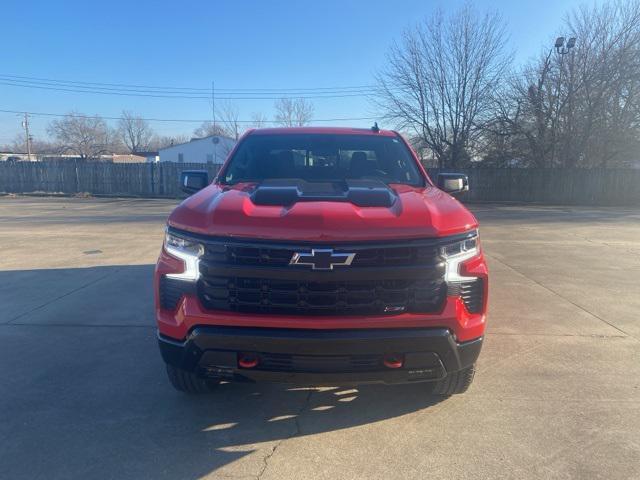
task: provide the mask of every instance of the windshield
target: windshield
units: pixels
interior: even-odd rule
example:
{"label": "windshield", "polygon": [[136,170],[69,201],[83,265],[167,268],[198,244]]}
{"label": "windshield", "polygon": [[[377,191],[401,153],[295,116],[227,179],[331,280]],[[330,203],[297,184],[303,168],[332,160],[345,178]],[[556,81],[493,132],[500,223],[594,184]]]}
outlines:
{"label": "windshield", "polygon": [[307,181],[343,181],[349,179],[373,179],[388,183],[405,184],[415,186],[423,186],[425,182],[414,160],[403,141],[397,137],[362,135],[291,134],[287,135],[252,135],[243,140],[220,178],[223,184],[231,184],[250,181],[259,182],[267,179],[286,178],[301,179]]}

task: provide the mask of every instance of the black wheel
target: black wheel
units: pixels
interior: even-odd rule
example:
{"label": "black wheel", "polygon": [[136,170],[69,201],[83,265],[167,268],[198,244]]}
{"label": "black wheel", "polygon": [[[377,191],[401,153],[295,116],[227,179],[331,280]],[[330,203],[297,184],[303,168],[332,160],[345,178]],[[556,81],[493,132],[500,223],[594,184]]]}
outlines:
{"label": "black wheel", "polygon": [[460,394],[466,392],[473,380],[475,372],[475,364],[462,370],[448,374],[445,378],[434,383],[432,387],[432,393],[436,395],[448,396],[455,394]]}
{"label": "black wheel", "polygon": [[190,394],[202,394],[211,392],[218,383],[217,381],[203,378],[200,377],[194,373],[183,370],[167,364],[166,367],[169,380],[174,388],[179,391]]}

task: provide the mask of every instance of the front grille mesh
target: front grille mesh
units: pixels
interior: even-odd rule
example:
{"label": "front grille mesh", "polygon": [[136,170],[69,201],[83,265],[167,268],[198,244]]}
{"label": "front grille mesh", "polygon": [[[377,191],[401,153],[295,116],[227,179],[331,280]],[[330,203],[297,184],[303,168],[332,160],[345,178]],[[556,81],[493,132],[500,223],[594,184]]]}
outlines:
{"label": "front grille mesh", "polygon": [[[204,245],[204,253],[200,259],[200,278],[197,283],[175,281],[162,277],[160,283],[160,303],[163,308],[175,309],[184,293],[196,293],[203,307],[210,310],[266,314],[319,315],[335,316],[346,315],[370,315],[410,313],[439,313],[444,307],[447,295],[460,297],[470,313],[480,313],[484,305],[484,284],[481,278],[447,285],[444,278],[446,264],[441,252],[441,247],[476,234],[471,232],[458,236],[397,242],[387,242],[328,245],[322,244],[274,242],[206,237],[195,235],[194,239]],[[289,265],[295,253],[307,253],[320,248],[332,248],[336,254],[355,253],[351,266],[338,266],[332,270],[313,270],[307,265]],[[185,232],[177,232],[178,235],[189,237]]]}
{"label": "front grille mesh", "polygon": [[199,289],[200,297],[206,307],[212,309],[244,312],[325,315],[348,314],[370,314],[416,312],[433,312],[441,309],[446,293],[446,288],[442,278],[431,280],[395,280],[335,281],[318,282],[229,277],[216,277],[208,276],[201,280]]}
{"label": "front grille mesh", "polygon": [[[310,247],[276,247],[265,245],[232,245],[220,243],[221,244],[207,244],[206,249],[206,258],[212,262],[236,265],[286,267],[289,263],[294,253],[306,250]],[[439,254],[437,246],[428,246],[414,247],[401,245],[385,247],[359,248],[357,254],[352,263],[351,267],[430,265]],[[350,249],[345,247],[345,251]]]}
{"label": "front grille mesh", "polygon": [[[307,315],[346,315],[395,314],[407,312],[433,313],[441,310],[446,300],[446,285],[444,281],[444,262],[440,254],[440,239],[379,244],[331,245],[298,245],[236,240],[204,242],[205,252],[200,263],[201,278],[198,284],[198,296],[206,309],[252,313]],[[349,267],[337,267],[331,271],[314,271],[306,267],[289,265],[294,253],[310,252],[312,248],[332,248],[337,253],[356,253]]]}
{"label": "front grille mesh", "polygon": [[347,315],[372,315],[410,313],[438,313],[444,306],[447,295],[460,297],[470,313],[481,313],[484,305],[484,281],[480,278],[447,284],[444,279],[445,262],[439,251],[444,239],[377,244],[362,244],[333,246],[335,253],[356,253],[352,265],[345,267],[339,266],[330,271],[314,271],[309,268],[289,264],[295,253],[308,252],[313,248],[330,248],[326,245],[296,245],[251,241],[218,239],[200,240],[206,249],[200,260],[200,279],[197,284],[161,277],[160,282],[160,303],[163,308],[175,310],[182,296],[187,293],[197,293],[202,305],[210,310],[265,314],[320,315],[332,316]]}
{"label": "front grille mesh", "polygon": [[261,370],[291,372],[304,372],[315,373],[330,372],[334,373],[339,372],[358,372],[375,371],[384,369],[382,356],[377,354],[363,355],[320,356],[310,355],[299,355],[268,353],[261,353],[259,356],[260,361],[257,369]]}

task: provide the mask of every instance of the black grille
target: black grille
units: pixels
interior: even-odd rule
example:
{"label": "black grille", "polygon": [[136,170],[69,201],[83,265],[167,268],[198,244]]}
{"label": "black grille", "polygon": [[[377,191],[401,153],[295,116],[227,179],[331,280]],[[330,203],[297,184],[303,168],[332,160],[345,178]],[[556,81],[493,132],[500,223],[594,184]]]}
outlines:
{"label": "black grille", "polygon": [[482,278],[476,278],[475,280],[457,283],[453,283],[449,285],[449,295],[461,297],[467,309],[471,313],[478,313],[482,311],[484,299],[484,284]]}
{"label": "black grille", "polygon": [[[437,313],[443,309],[447,294],[447,286],[444,277],[446,264],[442,254],[442,247],[475,236],[476,231],[446,237],[414,240],[349,243],[283,242],[207,236],[169,228],[173,234],[201,243],[205,250],[199,261],[200,279],[197,283],[179,282],[161,285],[161,304],[167,308],[175,308],[182,293],[197,293],[202,306],[212,310],[276,314],[311,315],[356,315],[414,313]],[[317,256],[315,264],[307,262],[291,265],[291,261],[295,254],[307,254],[296,258],[308,257],[312,250],[331,249],[337,258],[344,258],[346,254],[355,254],[351,265],[330,264],[335,268],[318,267]],[[477,308],[471,303],[474,293],[464,291],[471,308]]]}
{"label": "black grille", "polygon": [[[274,247],[266,245],[251,245],[207,244],[206,249],[206,257],[212,262],[230,265],[242,265],[261,266],[284,267],[288,265],[294,253],[302,251],[309,251],[311,247]],[[367,248],[359,248],[351,266],[393,266],[430,265],[438,255],[438,246],[427,246],[415,247],[398,245],[400,246],[386,246]],[[356,251],[351,247],[335,248],[335,253],[351,252]]]}
{"label": "black grille", "polygon": [[[279,244],[256,241],[205,239],[199,237],[206,250],[200,262],[201,279],[198,283],[198,293],[202,304],[206,309],[252,313],[310,315],[346,315],[395,314],[407,312],[433,313],[442,310],[446,298],[446,284],[444,280],[445,263],[440,254],[440,245],[447,240],[440,239],[378,244],[361,243],[353,245]],[[335,253],[356,253],[351,266],[337,266],[331,271],[313,270],[307,266],[289,264],[295,253],[310,252],[312,248],[333,248]]]}
{"label": "black grille", "polygon": [[262,370],[292,372],[312,372],[316,373],[329,372],[351,372],[374,371],[384,369],[382,356],[374,354],[368,355],[321,356],[309,355],[298,355],[267,353],[262,353],[258,355],[260,360],[257,369]]}
{"label": "black grille", "polygon": [[228,310],[243,312],[328,315],[345,314],[370,314],[416,312],[431,312],[440,310],[446,294],[446,287],[441,277],[433,280],[392,280],[328,281],[323,282],[284,280],[266,278],[218,277],[207,276],[200,281],[200,297],[206,307],[211,309]]}

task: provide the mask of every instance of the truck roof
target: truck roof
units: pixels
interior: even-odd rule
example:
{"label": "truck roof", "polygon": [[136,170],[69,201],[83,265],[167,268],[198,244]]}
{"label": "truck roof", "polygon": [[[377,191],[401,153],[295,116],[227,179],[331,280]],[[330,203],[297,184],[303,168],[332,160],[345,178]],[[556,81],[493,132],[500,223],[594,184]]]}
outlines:
{"label": "truck roof", "polygon": [[382,136],[393,137],[398,136],[396,132],[389,130],[381,130],[375,131],[370,128],[329,127],[279,127],[277,128],[263,128],[251,130],[248,134],[251,135],[269,135],[292,134],[320,134],[343,135],[363,135]]}

